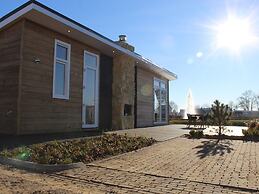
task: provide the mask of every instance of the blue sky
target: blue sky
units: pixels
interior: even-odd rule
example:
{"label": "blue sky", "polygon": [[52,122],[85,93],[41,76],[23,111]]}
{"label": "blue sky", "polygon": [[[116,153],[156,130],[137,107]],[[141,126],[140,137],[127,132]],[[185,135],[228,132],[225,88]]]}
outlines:
{"label": "blue sky", "polygon": [[[116,41],[118,34],[126,34],[128,37],[128,42],[136,47],[137,52],[175,73],[178,75],[179,79],[170,83],[170,99],[176,102],[180,108],[185,107],[188,89],[192,90],[194,100],[196,105],[200,105],[211,104],[216,98],[226,103],[236,100],[244,90],[251,89],[259,94],[259,47],[256,45],[250,45],[240,49],[239,55],[226,48],[215,49],[216,32],[209,27],[226,20],[229,12],[234,13],[239,17],[245,17],[250,16],[252,20],[252,27],[255,33],[259,35],[259,24],[256,18],[259,18],[259,1],[253,0],[234,0],[230,1],[204,0],[140,0],[129,0],[125,1],[117,0],[97,0],[93,1],[87,0],[39,0],[44,4],[81,23]],[[0,17],[22,4],[27,0],[14,1],[16,0],[1,0],[0,5]],[[199,51],[203,55],[199,57],[196,56]]]}

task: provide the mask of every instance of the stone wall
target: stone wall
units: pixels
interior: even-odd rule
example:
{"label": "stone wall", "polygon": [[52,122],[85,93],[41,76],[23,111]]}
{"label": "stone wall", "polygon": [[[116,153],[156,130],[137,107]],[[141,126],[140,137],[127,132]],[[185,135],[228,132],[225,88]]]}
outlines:
{"label": "stone wall", "polygon": [[[127,57],[129,56],[123,55],[119,55],[114,57],[113,66],[113,84],[112,88],[113,92],[112,103],[112,127],[114,130],[123,129],[127,129],[134,128],[134,111],[135,89],[135,63],[134,59]],[[128,104],[132,106],[131,116],[124,116],[124,104]]]}

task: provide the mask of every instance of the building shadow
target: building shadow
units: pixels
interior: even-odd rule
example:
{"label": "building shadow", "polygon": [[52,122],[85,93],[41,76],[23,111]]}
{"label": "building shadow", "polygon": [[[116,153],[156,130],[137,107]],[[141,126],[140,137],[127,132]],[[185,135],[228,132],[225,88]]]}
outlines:
{"label": "building shadow", "polygon": [[0,135],[0,151],[4,149],[11,149],[16,147],[32,145],[33,144],[43,143],[45,142],[57,140],[68,140],[78,138],[85,138],[89,137],[98,136],[102,134],[102,132],[100,131],[95,130],[91,131],[87,131],[71,132],[62,133],[46,134],[24,135],[17,136],[15,135]]}
{"label": "building shadow", "polygon": [[206,157],[208,156],[212,156],[219,155],[221,156],[227,153],[229,153],[233,150],[231,140],[222,139],[224,140],[212,139],[214,140],[210,140],[202,141],[201,143],[202,145],[197,146],[194,148],[192,149],[197,149],[197,151],[196,153],[201,159]]}

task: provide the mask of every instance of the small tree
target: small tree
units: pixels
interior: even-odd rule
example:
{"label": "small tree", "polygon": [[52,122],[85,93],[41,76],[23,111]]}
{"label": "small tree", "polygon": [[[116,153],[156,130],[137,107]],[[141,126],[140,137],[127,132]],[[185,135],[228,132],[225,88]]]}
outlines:
{"label": "small tree", "polygon": [[232,112],[231,108],[229,106],[222,103],[217,100],[213,102],[215,103],[213,104],[212,104],[210,116],[211,120],[213,125],[217,125],[219,128],[218,134],[220,138],[220,135],[221,137],[223,130],[224,132],[224,127],[229,119],[230,119]]}

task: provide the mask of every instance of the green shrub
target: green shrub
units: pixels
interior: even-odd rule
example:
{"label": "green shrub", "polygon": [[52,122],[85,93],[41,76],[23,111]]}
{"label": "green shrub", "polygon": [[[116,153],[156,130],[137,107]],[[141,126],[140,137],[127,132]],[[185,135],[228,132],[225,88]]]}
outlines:
{"label": "green shrub", "polygon": [[259,138],[259,123],[255,121],[253,121],[249,123],[249,128],[246,130],[242,130],[244,136],[248,138],[255,138],[253,137]]}
{"label": "green shrub", "polygon": [[227,122],[227,125],[230,126],[247,126],[246,122],[242,120],[231,120]]}
{"label": "green shrub", "polygon": [[26,147],[22,147],[11,150],[4,150],[0,155],[7,157],[11,157],[43,164],[65,164],[77,162],[81,162],[88,163],[95,160],[109,156],[115,155],[127,152],[136,150],[153,144],[157,141],[151,138],[139,137],[130,137],[126,135],[106,134],[104,136],[85,139],[79,139],[67,141],[54,141],[49,143],[41,144],[37,144]]}
{"label": "green shrub", "polygon": [[190,137],[193,138],[198,138],[198,139],[203,137],[204,133],[203,135],[203,131],[199,130],[191,130],[189,133]]}
{"label": "green shrub", "polygon": [[187,125],[188,124],[188,120],[186,119],[173,119],[172,121],[171,119],[169,123],[172,124],[183,124]]}
{"label": "green shrub", "polygon": [[257,126],[257,122],[255,121],[251,121],[248,125],[249,128],[255,128]]}

